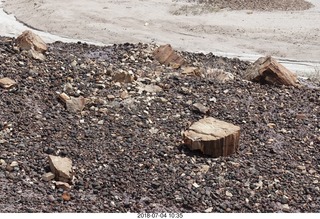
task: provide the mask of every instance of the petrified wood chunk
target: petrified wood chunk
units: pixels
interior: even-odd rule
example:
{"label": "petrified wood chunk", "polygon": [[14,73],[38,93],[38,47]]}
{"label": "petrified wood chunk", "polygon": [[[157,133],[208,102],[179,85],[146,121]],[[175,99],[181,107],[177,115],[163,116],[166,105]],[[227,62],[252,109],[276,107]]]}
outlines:
{"label": "petrified wood chunk", "polygon": [[178,55],[173,49],[170,44],[165,44],[167,45],[163,45],[156,49],[153,53],[153,55],[157,61],[158,60],[161,64],[169,65],[173,67],[174,68],[179,68],[184,62],[183,58]]}
{"label": "petrified wood chunk", "polygon": [[250,68],[248,68],[244,75],[244,79],[265,84],[274,84],[292,86],[296,86],[297,84],[297,76],[282,65],[276,61],[276,60],[269,56],[265,57],[263,57],[259,58],[256,62],[254,62]]}
{"label": "petrified wood chunk", "polygon": [[211,117],[207,117],[198,121],[191,125],[191,126],[188,130],[184,132],[184,140],[186,145],[192,150],[199,150],[203,153],[210,156],[215,157],[226,156],[230,155],[235,152],[238,148],[240,135],[240,127]]}

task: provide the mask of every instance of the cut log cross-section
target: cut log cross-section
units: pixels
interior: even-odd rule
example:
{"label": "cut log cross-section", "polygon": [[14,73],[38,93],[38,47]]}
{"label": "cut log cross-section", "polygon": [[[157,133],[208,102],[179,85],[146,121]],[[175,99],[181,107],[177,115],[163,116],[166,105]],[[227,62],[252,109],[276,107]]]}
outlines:
{"label": "cut log cross-section", "polygon": [[191,125],[189,129],[184,132],[184,141],[187,146],[192,150],[200,150],[204,154],[209,155],[213,157],[227,156],[232,154],[237,151],[239,145],[240,133],[240,127],[211,117],[207,117],[198,121]]}

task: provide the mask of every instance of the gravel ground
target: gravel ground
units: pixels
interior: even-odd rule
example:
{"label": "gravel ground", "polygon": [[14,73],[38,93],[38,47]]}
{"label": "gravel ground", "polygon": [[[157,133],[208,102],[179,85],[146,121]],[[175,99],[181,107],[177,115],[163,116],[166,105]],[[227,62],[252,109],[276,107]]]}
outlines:
{"label": "gravel ground", "polygon": [[287,11],[306,10],[312,7],[313,6],[310,2],[302,0],[271,0],[267,1],[255,0],[227,0],[229,1],[221,0],[186,0],[189,2],[194,2],[202,4],[209,4],[210,6],[214,6],[220,9],[241,10],[247,10],[270,11]]}
{"label": "gravel ground", "polygon": [[[9,77],[18,83],[16,87],[8,90],[0,88],[0,159],[2,163],[0,170],[0,212],[196,212],[320,212],[320,149],[319,126],[320,114],[320,98],[319,85],[304,81],[309,85],[298,88],[255,84],[241,79],[241,75],[250,63],[207,54],[180,52],[190,65],[202,68],[217,68],[233,73],[236,79],[224,83],[208,78],[182,75],[181,71],[160,65],[150,53],[156,45],[138,44],[125,44],[102,47],[84,44],[67,44],[59,42],[49,45],[46,61],[41,62],[31,59],[16,51],[11,38],[0,38],[0,78]],[[240,151],[229,157],[213,159],[188,150],[182,143],[181,132],[204,116],[196,112],[191,105],[197,102],[210,107],[210,116],[241,126]],[[48,154],[72,158],[76,179],[70,191],[71,200],[64,202],[62,195],[64,191],[53,187],[53,182],[44,182],[40,176],[49,171]],[[82,95],[90,101],[81,113],[69,113],[57,99],[57,92],[63,92],[75,96]],[[137,79],[134,83],[122,84],[113,82],[110,76],[121,69],[126,72],[131,70]],[[138,92],[145,85],[158,85],[163,90],[156,93]],[[19,165],[9,169],[4,163],[10,164],[14,161]],[[123,100],[123,91],[130,95]]]}

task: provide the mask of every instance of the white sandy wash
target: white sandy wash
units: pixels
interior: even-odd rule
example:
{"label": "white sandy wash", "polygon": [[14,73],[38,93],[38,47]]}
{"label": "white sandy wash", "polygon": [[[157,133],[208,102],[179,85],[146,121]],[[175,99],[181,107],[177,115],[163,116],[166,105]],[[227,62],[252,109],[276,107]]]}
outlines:
{"label": "white sandy wash", "polygon": [[116,43],[133,42],[154,42],[158,44],[170,43],[175,49],[196,52],[212,53],[229,57],[237,57],[244,60],[255,61],[259,56],[272,55],[291,70],[304,74],[320,70],[320,0],[309,0],[316,6],[308,10],[304,11],[272,12],[240,11],[233,11],[221,10],[217,12],[197,15],[187,14],[174,15],[173,12],[186,5],[192,7],[192,3],[168,0],[130,0],[126,1],[84,0],[35,0],[31,1],[15,0],[5,0],[1,6],[5,8],[0,10],[0,35],[16,36],[26,29],[36,29],[42,31],[35,31],[48,42],[59,40],[66,42],[83,41],[106,45]]}

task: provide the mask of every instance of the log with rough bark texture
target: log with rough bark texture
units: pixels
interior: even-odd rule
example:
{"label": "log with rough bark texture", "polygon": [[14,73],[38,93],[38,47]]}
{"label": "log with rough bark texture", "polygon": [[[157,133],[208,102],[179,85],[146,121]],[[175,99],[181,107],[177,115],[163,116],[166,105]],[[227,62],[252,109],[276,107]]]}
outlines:
{"label": "log with rough bark texture", "polygon": [[265,57],[263,57],[259,58],[256,62],[254,62],[250,68],[248,68],[244,75],[244,79],[265,84],[273,84],[282,85],[293,86],[297,86],[297,76],[289,70],[279,63],[276,60],[269,56]]}
{"label": "log with rough bark texture", "polygon": [[199,150],[203,153],[210,156],[214,157],[227,156],[232,154],[237,151],[239,143],[240,133],[240,127],[211,117],[207,117],[198,121],[191,125],[189,129],[184,132],[184,141],[187,146],[192,150]]}

